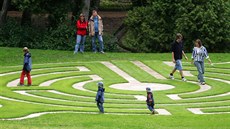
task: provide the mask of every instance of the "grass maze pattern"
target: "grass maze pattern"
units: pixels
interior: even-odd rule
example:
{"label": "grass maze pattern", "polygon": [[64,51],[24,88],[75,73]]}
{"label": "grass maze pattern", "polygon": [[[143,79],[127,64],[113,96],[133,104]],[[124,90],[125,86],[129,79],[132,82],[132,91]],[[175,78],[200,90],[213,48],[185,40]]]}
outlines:
{"label": "grass maze pattern", "polygon": [[149,115],[149,112],[146,107],[145,100],[146,92],[139,89],[137,90],[123,90],[110,87],[117,84],[127,84],[132,88],[133,85],[140,86],[143,84],[149,85],[150,84],[163,86],[161,84],[173,86],[173,88],[153,91],[156,103],[156,109],[159,113],[159,115],[175,115],[183,113],[196,114],[221,114],[230,113],[230,82],[229,75],[230,71],[229,67],[229,63],[223,64],[217,64],[213,67],[207,65],[206,69],[207,73],[205,73],[207,85],[202,86],[197,83],[196,74],[196,68],[186,63],[184,65],[187,75],[188,82],[181,82],[179,75],[175,74],[175,80],[168,80],[168,73],[172,70],[172,66],[169,62],[155,61],[109,61],[111,62],[70,63],[66,63],[35,65],[32,74],[33,86],[29,87],[17,87],[19,80],[21,66],[7,67],[0,73],[1,80],[0,81],[1,90],[0,95],[0,110],[1,114],[0,119],[5,120],[18,120],[36,117],[46,114],[53,113],[66,113],[70,112],[75,113],[84,113],[97,114],[98,111],[95,102],[95,96],[97,89],[96,82],[101,81],[105,82],[105,114],[118,115]]}

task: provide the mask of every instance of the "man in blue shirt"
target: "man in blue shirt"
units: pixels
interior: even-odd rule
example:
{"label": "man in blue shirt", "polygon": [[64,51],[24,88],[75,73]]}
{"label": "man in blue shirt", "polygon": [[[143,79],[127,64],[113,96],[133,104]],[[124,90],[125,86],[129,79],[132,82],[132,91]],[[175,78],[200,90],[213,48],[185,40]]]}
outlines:
{"label": "man in blue shirt", "polygon": [[103,35],[103,25],[102,18],[98,15],[96,10],[93,10],[92,13],[92,15],[89,20],[89,34],[92,38],[92,48],[93,52],[97,53],[95,52],[97,52],[97,47],[95,43],[96,37],[99,41],[100,46],[99,49],[99,53],[100,51],[103,55],[104,53],[104,47],[102,35]]}

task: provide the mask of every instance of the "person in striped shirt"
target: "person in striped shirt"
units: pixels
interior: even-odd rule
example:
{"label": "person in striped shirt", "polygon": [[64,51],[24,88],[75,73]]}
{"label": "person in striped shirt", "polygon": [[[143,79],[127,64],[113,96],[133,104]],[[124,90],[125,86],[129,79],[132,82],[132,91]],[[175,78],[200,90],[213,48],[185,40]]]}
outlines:
{"label": "person in striped shirt", "polygon": [[208,60],[211,65],[211,61],[208,55],[208,53],[206,49],[202,44],[201,40],[199,39],[197,39],[194,44],[195,45],[193,49],[192,56],[192,61],[191,63],[195,65],[197,68],[198,74],[197,78],[198,76],[198,82],[199,80],[200,84],[204,85],[205,84],[204,75],[204,59],[208,59]]}

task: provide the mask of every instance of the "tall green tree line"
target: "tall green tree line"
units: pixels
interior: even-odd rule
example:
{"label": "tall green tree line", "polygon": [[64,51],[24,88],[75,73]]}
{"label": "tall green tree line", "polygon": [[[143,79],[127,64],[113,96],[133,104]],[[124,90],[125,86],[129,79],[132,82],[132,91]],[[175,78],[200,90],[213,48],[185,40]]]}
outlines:
{"label": "tall green tree line", "polygon": [[128,27],[128,31],[124,42],[128,47],[133,48],[137,51],[148,52],[165,52],[170,51],[170,44],[175,38],[175,33],[182,33],[184,36],[185,49],[189,51],[192,49],[194,39],[200,38],[209,51],[216,52],[230,52],[230,14],[229,1],[219,0],[179,0],[149,0],[147,7],[138,7],[128,13],[128,17],[125,22],[126,26]]}

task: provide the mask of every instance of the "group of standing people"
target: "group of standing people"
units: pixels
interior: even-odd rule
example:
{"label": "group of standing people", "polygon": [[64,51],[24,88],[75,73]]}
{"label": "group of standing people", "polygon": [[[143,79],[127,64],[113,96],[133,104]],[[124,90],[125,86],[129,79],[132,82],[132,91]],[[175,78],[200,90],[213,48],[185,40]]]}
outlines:
{"label": "group of standing people", "polygon": [[80,48],[80,52],[83,53],[84,51],[84,45],[86,40],[87,30],[89,33],[90,38],[91,36],[92,47],[92,51],[96,53],[98,50],[97,51],[96,39],[98,39],[100,45],[99,46],[99,52],[103,54],[104,54],[104,49],[103,36],[102,38],[103,32],[103,24],[101,16],[98,15],[97,10],[93,10],[92,12],[92,16],[90,18],[87,22],[84,14],[80,14],[79,18],[76,22],[76,30],[77,28],[76,35],[76,43],[75,47],[74,54],[77,54]]}

